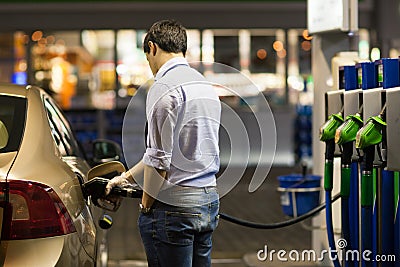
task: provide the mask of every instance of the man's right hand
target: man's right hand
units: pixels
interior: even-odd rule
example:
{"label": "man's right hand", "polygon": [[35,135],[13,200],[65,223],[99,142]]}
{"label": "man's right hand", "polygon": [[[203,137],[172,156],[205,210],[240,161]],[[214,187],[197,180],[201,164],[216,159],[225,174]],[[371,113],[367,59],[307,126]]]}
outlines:
{"label": "man's right hand", "polygon": [[110,180],[109,181],[106,186],[105,190],[105,194],[106,196],[109,195],[113,187],[120,186],[118,187],[123,187],[131,184],[131,183],[128,179],[128,174],[125,172],[124,172],[120,174],[122,175],[116,176]]}

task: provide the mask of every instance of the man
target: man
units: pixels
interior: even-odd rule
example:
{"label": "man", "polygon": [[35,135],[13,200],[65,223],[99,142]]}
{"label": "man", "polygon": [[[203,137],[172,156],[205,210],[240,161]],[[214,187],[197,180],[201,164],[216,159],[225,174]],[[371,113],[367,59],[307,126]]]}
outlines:
{"label": "man", "polygon": [[145,36],[143,45],[149,65],[155,77],[155,81],[149,90],[146,102],[147,132],[146,142],[147,148],[142,160],[126,173],[112,179],[107,186],[107,193],[114,186],[132,182],[143,174],[143,192],[138,223],[149,266],[167,266],[176,267],[197,266],[206,267],[211,265],[212,234],[218,223],[219,197],[216,188],[216,174],[219,169],[219,158],[218,137],[221,107],[217,94],[213,88],[199,72],[189,66],[185,58],[187,47],[186,29],[176,21],[164,20],[153,24]]}

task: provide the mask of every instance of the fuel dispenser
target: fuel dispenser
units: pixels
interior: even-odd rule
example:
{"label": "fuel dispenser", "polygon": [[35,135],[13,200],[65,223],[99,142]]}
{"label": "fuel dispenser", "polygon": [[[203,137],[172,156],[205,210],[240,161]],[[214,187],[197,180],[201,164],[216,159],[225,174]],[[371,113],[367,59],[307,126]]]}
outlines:
{"label": "fuel dispenser", "polygon": [[[331,249],[335,251],[332,229],[332,215],[327,214],[332,211],[329,206],[329,193],[332,189],[333,158],[337,150],[331,139],[331,132],[335,129],[334,141],[340,147],[341,157],[342,237],[346,239],[347,243],[346,249],[359,250],[361,254],[368,250],[373,252],[372,256],[381,255],[391,255],[395,254],[399,257],[399,240],[400,232],[398,223],[399,183],[397,170],[400,171],[400,154],[394,149],[400,145],[400,113],[399,109],[400,99],[400,88],[392,88],[400,85],[399,80],[399,59],[382,59],[375,62],[365,62],[352,66],[343,66],[339,67],[340,88],[345,90],[327,92],[325,98],[327,122],[322,125],[320,132],[320,140],[326,143],[325,182],[328,241]],[[361,257],[360,266],[393,266],[393,262],[364,261]],[[359,262],[351,261],[345,261],[343,266],[358,266]],[[340,266],[339,262],[334,260],[334,266]]]}
{"label": "fuel dispenser", "polygon": [[331,197],[332,199],[334,159],[336,150],[335,135],[337,129],[343,122],[343,89],[339,89],[341,90],[327,92],[325,96],[325,108],[327,120],[320,128],[320,141],[325,142],[325,154],[324,177],[324,181],[326,213],[326,222],[328,241],[331,251],[333,262],[335,267],[340,267],[340,263],[337,254],[334,236],[332,212],[332,204]]}
{"label": "fuel dispenser", "polygon": [[386,124],[387,122],[386,131],[386,139],[387,147],[386,152],[387,160],[387,164],[386,168],[390,171],[394,171],[394,223],[394,253],[396,260],[394,267],[400,267],[400,243],[399,200],[399,182],[400,160],[400,154],[398,150],[400,147],[400,107],[399,109],[400,101],[400,87],[394,88],[386,89]]}
{"label": "fuel dispenser", "polygon": [[[344,78],[343,86],[345,90],[343,98],[344,100],[344,123],[339,126],[335,134],[335,143],[339,145],[341,149],[341,199],[342,237],[347,241],[347,245],[343,252],[346,253],[347,250],[359,250],[359,204],[358,197],[359,181],[357,173],[359,163],[360,155],[354,148],[354,142],[356,137],[356,133],[363,124],[362,117],[362,89],[360,89],[362,84],[362,76],[359,75],[361,70],[366,67],[368,62],[354,66],[341,66],[339,72]],[[355,266],[355,261],[344,261],[344,266]]]}
{"label": "fuel dispenser", "polygon": [[[373,206],[373,211],[372,220],[366,220],[366,223],[362,222],[364,229],[362,233],[362,239],[372,245],[373,256],[380,255],[393,255],[394,251],[394,229],[393,225],[394,219],[394,196],[393,192],[394,184],[394,173],[387,168],[387,134],[386,110],[388,105],[386,102],[387,98],[386,91],[390,88],[395,87],[399,85],[399,63],[398,59],[380,59],[375,62],[375,66],[377,71],[378,88],[371,89],[363,91],[363,95],[364,111],[363,118],[366,123],[357,133],[356,144],[356,148],[363,149],[364,153],[364,164],[362,172],[362,176],[361,201],[363,209],[363,217],[368,218],[371,216],[369,207]],[[373,261],[364,266],[393,266],[393,262],[381,262]],[[368,229],[370,225],[372,229]]]}

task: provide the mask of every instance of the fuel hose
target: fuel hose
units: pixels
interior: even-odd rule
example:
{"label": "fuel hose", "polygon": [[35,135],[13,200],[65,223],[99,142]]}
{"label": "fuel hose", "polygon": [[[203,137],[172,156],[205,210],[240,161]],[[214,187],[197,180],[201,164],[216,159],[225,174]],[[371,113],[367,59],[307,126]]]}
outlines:
{"label": "fuel hose", "polygon": [[331,199],[333,184],[333,160],[329,160],[327,159],[325,163],[324,185],[325,189],[326,213],[326,220],[327,234],[329,246],[331,250],[331,254],[333,261],[334,267],[340,267],[340,263],[338,259],[337,254],[334,236],[333,226],[332,209],[332,203]]}
{"label": "fuel hose", "polygon": [[[322,204],[313,209],[306,213],[300,216],[286,221],[271,223],[258,223],[241,219],[221,212],[219,214],[221,219],[228,221],[232,223],[240,225],[246,227],[258,229],[274,229],[286,227],[295,224],[313,216],[314,216],[318,213],[324,209],[325,209],[326,205],[327,204],[323,203]],[[336,201],[336,200],[340,198],[340,193],[339,193],[332,198],[332,203]]]}

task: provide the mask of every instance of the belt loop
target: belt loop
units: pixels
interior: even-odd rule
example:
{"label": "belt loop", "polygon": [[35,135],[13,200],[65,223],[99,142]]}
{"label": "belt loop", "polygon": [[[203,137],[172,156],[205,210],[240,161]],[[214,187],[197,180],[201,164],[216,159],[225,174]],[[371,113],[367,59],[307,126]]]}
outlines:
{"label": "belt loop", "polygon": [[206,194],[209,194],[210,191],[208,187],[204,187],[204,190]]}

